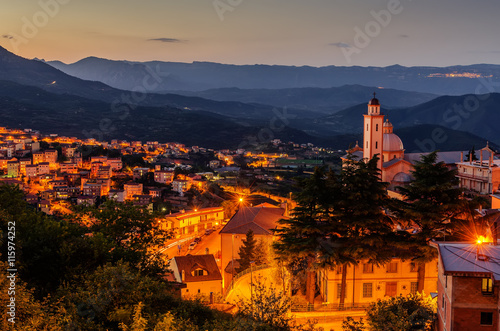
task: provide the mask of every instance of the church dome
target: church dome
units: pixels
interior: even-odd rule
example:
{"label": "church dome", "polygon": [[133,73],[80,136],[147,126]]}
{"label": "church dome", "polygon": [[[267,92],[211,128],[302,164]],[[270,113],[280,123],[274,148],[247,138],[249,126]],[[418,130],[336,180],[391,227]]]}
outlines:
{"label": "church dome", "polygon": [[403,144],[401,140],[396,134],[392,133],[386,133],[384,134],[383,135],[383,151],[400,151],[404,150]]}
{"label": "church dome", "polygon": [[374,97],[375,98],[373,98],[370,100],[368,105],[372,105],[372,106],[376,105],[379,106],[380,104],[378,99]]}
{"label": "church dome", "polygon": [[412,177],[408,174],[403,172],[400,172],[396,174],[393,179],[394,182],[404,183],[408,183],[412,181]]}

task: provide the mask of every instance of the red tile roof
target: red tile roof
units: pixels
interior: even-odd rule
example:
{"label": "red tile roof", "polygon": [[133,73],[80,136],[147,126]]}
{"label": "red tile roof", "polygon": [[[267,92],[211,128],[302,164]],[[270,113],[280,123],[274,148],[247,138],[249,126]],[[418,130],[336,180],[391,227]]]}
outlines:
{"label": "red tile roof", "polygon": [[[217,265],[213,254],[206,255],[194,255],[178,256],[174,257],[172,263],[176,264],[181,276],[184,269],[185,277],[184,282],[210,281],[215,280],[222,280],[221,274]],[[206,270],[208,273],[208,275],[198,276],[193,276],[190,272],[200,268]]]}
{"label": "red tile roof", "polygon": [[256,207],[243,207],[233,216],[220,232],[220,233],[241,234],[246,234],[250,228],[256,235],[273,235],[271,229],[275,229],[277,226],[277,221],[284,218],[285,209],[276,207],[270,207],[261,205]]}

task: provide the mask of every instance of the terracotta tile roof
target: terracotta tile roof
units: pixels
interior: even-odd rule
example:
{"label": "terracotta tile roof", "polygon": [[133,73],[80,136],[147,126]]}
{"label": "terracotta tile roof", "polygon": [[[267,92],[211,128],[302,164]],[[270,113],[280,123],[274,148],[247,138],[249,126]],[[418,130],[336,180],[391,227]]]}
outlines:
{"label": "terracotta tile roof", "polygon": [[[206,255],[195,255],[177,256],[173,258],[171,263],[176,263],[180,276],[184,269],[185,276],[184,283],[189,282],[207,281],[218,280],[222,280],[221,274],[217,265],[213,254]],[[194,276],[190,273],[199,268],[206,270],[208,273],[208,275],[198,276]]]}
{"label": "terracotta tile roof", "polygon": [[285,209],[276,207],[259,206],[257,207],[243,207],[233,216],[220,232],[220,233],[241,234],[246,234],[250,228],[256,235],[272,235],[272,231],[269,230],[276,228],[278,220],[284,218]]}

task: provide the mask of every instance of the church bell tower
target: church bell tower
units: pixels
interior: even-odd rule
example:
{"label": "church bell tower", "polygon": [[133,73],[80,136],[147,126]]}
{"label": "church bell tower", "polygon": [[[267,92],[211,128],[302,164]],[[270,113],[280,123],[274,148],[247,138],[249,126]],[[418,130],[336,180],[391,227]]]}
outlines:
{"label": "church bell tower", "polygon": [[382,171],[382,160],[383,138],[383,131],[384,115],[380,111],[380,105],[375,93],[374,96],[368,104],[368,113],[363,115],[364,116],[363,137],[363,158],[367,160],[371,159],[374,155],[378,154],[379,159],[377,167]]}

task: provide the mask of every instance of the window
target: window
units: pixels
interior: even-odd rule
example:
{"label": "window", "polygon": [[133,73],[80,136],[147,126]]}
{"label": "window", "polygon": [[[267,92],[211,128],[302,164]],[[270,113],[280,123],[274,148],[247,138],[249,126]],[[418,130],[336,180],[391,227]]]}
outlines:
{"label": "window", "polygon": [[201,276],[208,275],[208,272],[204,271],[206,270],[200,269],[194,269],[196,270],[192,271],[192,276]]}
{"label": "window", "polygon": [[342,272],[342,266],[340,266],[336,268],[336,272],[337,274],[341,274]]}
{"label": "window", "polygon": [[493,313],[491,312],[481,312],[480,323],[482,325],[493,325]]}
{"label": "window", "polygon": [[386,291],[385,295],[388,296],[395,297],[397,294],[397,282],[386,282]]}
{"label": "window", "polygon": [[378,142],[375,142],[375,147],[377,150],[378,146]]}
{"label": "window", "polygon": [[392,262],[386,265],[386,269],[387,267],[386,272],[389,273],[397,273],[397,266],[398,266],[397,262]]}
{"label": "window", "polygon": [[490,278],[483,278],[482,281],[482,286],[481,288],[483,295],[489,295],[493,294],[493,280]]}
{"label": "window", "polygon": [[363,298],[371,298],[372,296],[372,283],[363,283]]}
{"label": "window", "polygon": [[410,272],[416,272],[418,271],[418,267],[417,267],[416,263],[412,262],[411,264],[410,262]]}
{"label": "window", "polygon": [[411,282],[410,289],[410,293],[412,294],[416,294],[418,290],[418,282]]}
{"label": "window", "polygon": [[373,273],[374,270],[373,265],[372,263],[364,263],[363,266],[363,273]]}
{"label": "window", "polygon": [[378,131],[379,127],[378,123],[377,125],[376,123],[376,131]]}
{"label": "window", "polygon": [[368,132],[369,128],[369,125],[367,124],[366,129]]}

